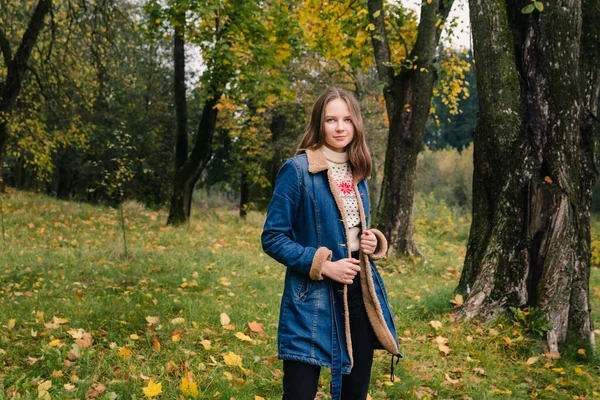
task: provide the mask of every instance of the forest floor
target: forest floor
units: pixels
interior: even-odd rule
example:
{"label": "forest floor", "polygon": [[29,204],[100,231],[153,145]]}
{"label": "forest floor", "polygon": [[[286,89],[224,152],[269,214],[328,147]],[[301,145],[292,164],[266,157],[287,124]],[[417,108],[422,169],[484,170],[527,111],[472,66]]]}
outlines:
{"label": "forest floor", "polygon": [[[233,211],[217,208],[197,209],[188,227],[165,227],[166,212],[147,209],[136,203],[125,204],[128,256],[124,253],[118,213],[115,209],[58,200],[35,194],[14,191],[2,196],[4,240],[0,242],[0,399],[81,399],[200,398],[249,400],[281,399],[282,364],[277,358],[277,319],[285,269],[261,252],[260,237],[264,215],[252,211],[245,222]],[[453,321],[452,311],[461,300],[454,295],[464,257],[469,220],[423,195],[416,206],[416,236],[424,258],[386,259],[380,266],[394,312],[404,360],[398,363],[395,382],[390,382],[390,357],[382,352],[376,352],[370,395],[372,399],[432,398],[449,399],[535,398],[552,399],[600,399],[600,358],[589,350],[570,343],[558,354],[546,353],[537,333],[544,324],[535,314],[502,317],[490,323]],[[600,324],[600,268],[592,268],[590,291],[597,329]],[[328,398],[329,373],[323,368],[319,397]]]}

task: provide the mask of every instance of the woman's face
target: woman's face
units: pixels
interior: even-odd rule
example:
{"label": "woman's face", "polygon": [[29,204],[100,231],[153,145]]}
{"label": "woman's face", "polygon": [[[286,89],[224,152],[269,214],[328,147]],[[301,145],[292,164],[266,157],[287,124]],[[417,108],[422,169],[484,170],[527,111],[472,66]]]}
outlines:
{"label": "woman's face", "polygon": [[323,128],[325,136],[325,146],[334,151],[339,152],[343,152],[348,145],[352,142],[354,135],[354,126],[349,108],[345,100],[337,98],[326,104],[323,124]]}

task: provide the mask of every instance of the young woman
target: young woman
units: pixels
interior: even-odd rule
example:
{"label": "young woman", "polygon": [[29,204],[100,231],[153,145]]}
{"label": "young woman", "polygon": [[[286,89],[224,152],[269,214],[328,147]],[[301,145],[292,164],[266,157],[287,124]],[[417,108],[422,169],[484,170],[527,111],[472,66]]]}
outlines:
{"label": "young woman", "polygon": [[287,267],[278,328],[278,350],[284,366],[283,399],[315,399],[321,366],[330,367],[332,372],[331,393],[333,399],[365,399],[368,392],[374,348],[384,348],[392,354],[392,366],[395,357],[401,358],[392,314],[381,278],[373,262],[387,254],[387,240],[377,229],[368,229],[370,208],[366,179],[371,174],[371,160],[364,136],[359,104],[352,94],[342,89],[334,88],[325,91],[314,104],[310,122],[298,147],[296,156],[286,161],[280,170],[262,234],[262,245],[266,253]]}

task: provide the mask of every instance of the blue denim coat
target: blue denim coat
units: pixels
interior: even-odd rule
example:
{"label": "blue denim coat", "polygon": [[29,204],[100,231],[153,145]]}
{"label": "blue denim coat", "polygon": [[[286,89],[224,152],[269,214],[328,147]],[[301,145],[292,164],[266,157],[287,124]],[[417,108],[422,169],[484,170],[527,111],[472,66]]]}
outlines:
{"label": "blue denim coat", "polygon": [[[331,396],[337,400],[341,393],[341,375],[350,373],[353,361],[347,304],[347,286],[321,276],[321,269],[325,260],[335,261],[350,256],[347,239],[348,233],[343,203],[321,150],[309,150],[286,161],[278,175],[274,192],[267,214],[262,237],[263,251],[287,267],[280,311],[278,331],[278,354],[280,359],[297,361],[332,368]],[[380,231],[371,229],[378,239],[378,247],[372,256],[360,255],[360,274],[363,297],[368,316],[378,341],[376,347],[385,349],[395,356],[400,356],[393,317],[382,280],[372,260],[383,257],[387,249],[387,241]],[[355,177],[354,184],[360,213],[362,230],[368,229],[370,206],[366,180],[358,181]]]}

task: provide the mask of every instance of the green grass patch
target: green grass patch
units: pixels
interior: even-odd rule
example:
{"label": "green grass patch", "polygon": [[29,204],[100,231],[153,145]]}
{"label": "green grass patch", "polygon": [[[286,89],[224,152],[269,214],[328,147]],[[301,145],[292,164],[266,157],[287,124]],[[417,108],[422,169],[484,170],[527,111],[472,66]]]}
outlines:
{"label": "green grass patch", "polygon": [[[196,209],[190,225],[177,228],[165,227],[166,214],[131,202],[124,206],[130,257],[123,257],[119,221],[116,209],[62,201],[30,193],[12,192],[3,196],[6,237],[0,244],[0,363],[0,399],[66,398],[143,399],[150,381],[161,386],[160,399],[178,398],[253,399],[280,399],[282,364],[277,358],[277,319],[285,269],[261,252],[260,240],[264,215],[252,212],[245,221],[239,219],[235,210],[206,208]],[[416,239],[424,257],[386,260],[381,265],[405,358],[397,367],[395,383],[389,382],[389,356],[378,351],[372,374],[371,395],[373,399],[426,398],[592,398],[600,391],[598,380],[599,361],[590,350],[571,343],[557,359],[544,354],[543,346],[516,321],[506,316],[488,324],[454,321],[452,316],[454,293],[464,258],[469,219],[428,197],[416,203]],[[600,307],[600,271],[594,267],[591,279],[592,309]],[[323,370],[320,391],[328,393],[329,373]],[[263,333],[250,330],[251,321],[262,325]]]}

